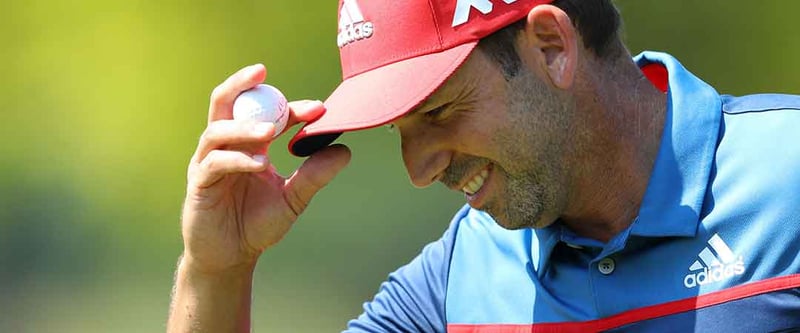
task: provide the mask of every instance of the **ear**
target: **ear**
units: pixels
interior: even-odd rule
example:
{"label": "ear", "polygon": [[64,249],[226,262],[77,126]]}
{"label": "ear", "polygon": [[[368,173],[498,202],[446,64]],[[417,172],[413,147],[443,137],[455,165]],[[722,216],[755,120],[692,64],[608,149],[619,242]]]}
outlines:
{"label": "ear", "polygon": [[525,31],[527,41],[526,45],[532,53],[534,62],[545,71],[553,85],[561,89],[568,89],[572,86],[577,65],[578,50],[577,43],[577,34],[569,16],[560,8],[550,5],[540,5],[535,7],[528,13]]}

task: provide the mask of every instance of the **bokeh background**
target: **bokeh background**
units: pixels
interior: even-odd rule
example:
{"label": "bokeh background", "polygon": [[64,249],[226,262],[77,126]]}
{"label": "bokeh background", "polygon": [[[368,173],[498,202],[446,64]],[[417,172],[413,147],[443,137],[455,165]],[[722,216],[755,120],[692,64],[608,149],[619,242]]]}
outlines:
{"label": "bokeh background", "polygon": [[[269,68],[268,82],[281,88],[290,99],[324,99],[340,79],[335,39],[337,2],[332,0],[278,1],[26,1],[4,0],[0,5],[0,332],[164,332],[175,263],[182,249],[178,220],[185,184],[185,166],[204,127],[209,92],[237,68],[261,61]],[[348,320],[359,314],[362,301],[369,300],[387,274],[414,257],[425,243],[437,239],[464,198],[439,186],[419,190],[410,186],[401,162],[398,136],[380,128],[346,135],[339,139],[355,151],[351,166],[319,194],[286,240],[265,254],[257,269],[253,308],[255,332],[329,332],[341,330]],[[797,23],[800,1],[780,0],[755,2],[740,0],[687,1],[619,0],[628,45],[634,54],[646,49],[670,51],[699,76],[726,93],[775,92],[800,93],[800,27]],[[272,146],[272,159],[287,174],[301,162],[286,152],[287,137]]]}

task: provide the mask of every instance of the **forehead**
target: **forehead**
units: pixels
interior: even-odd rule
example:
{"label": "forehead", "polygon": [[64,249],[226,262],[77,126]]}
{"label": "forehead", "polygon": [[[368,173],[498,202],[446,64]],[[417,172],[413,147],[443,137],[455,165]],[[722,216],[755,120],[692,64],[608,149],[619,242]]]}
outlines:
{"label": "forehead", "polygon": [[459,68],[426,99],[404,116],[406,117],[418,112],[422,112],[428,110],[432,110],[459,98],[473,89],[481,83],[481,77],[485,77],[490,70],[495,70],[495,67],[491,65],[491,62],[479,48],[475,49]]}

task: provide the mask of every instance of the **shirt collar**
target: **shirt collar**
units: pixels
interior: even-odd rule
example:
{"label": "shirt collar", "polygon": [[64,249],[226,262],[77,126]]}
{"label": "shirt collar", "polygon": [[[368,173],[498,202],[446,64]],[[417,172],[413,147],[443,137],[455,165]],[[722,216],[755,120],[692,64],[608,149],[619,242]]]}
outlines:
{"label": "shirt collar", "polygon": [[702,207],[706,193],[718,138],[721,118],[721,100],[715,89],[689,72],[673,57],[664,53],[644,52],[634,59],[640,68],[651,65],[662,65],[668,74],[667,105],[667,114],[658,155],[640,208],[638,217],[631,226],[631,234],[641,236],[695,236],[700,218]]}
{"label": "shirt collar", "polygon": [[[625,232],[633,235],[651,237],[679,236],[690,237],[696,233],[707,188],[718,136],[721,117],[721,100],[715,89],[692,74],[670,55],[656,52],[644,52],[633,59],[654,84],[667,93],[667,114],[658,154],[639,212],[639,216]],[[564,232],[562,224],[557,222],[548,227],[535,230],[539,257],[537,271],[548,262],[553,249],[559,241],[570,242],[570,233]]]}

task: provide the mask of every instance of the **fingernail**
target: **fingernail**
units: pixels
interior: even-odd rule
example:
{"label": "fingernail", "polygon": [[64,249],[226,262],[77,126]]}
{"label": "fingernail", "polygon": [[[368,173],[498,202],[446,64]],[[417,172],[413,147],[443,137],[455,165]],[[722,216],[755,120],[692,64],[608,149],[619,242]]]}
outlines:
{"label": "fingernail", "polygon": [[247,67],[246,71],[250,74],[255,74],[260,68],[261,64],[255,64]]}
{"label": "fingernail", "polygon": [[257,154],[259,155],[253,155],[252,158],[255,161],[261,164],[264,164],[267,159],[265,155]]}
{"label": "fingernail", "polygon": [[297,103],[301,104],[305,106],[305,105],[316,104],[321,104],[323,103],[319,100],[300,100],[302,101],[297,101]]}
{"label": "fingernail", "polygon": [[298,101],[297,103],[303,106],[307,106],[315,104],[322,104],[322,102],[318,100],[301,100],[303,101]]}
{"label": "fingernail", "polygon": [[273,127],[274,129],[274,124],[270,122],[259,122],[254,125],[254,129],[257,135],[266,135]]}
{"label": "fingernail", "polygon": [[323,102],[319,100],[309,100],[304,106],[305,108],[312,109],[325,109],[325,106]]}

